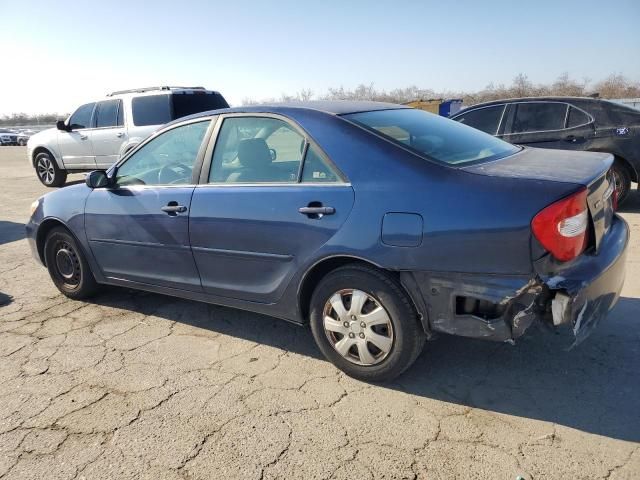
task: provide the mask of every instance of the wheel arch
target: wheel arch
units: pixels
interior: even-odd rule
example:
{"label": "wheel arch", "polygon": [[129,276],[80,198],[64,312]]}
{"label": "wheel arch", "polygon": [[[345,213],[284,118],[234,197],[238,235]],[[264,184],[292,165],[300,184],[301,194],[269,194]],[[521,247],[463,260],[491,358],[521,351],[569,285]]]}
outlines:
{"label": "wheel arch", "polygon": [[35,168],[35,160],[38,154],[45,153],[49,154],[53,158],[57,165],[59,169],[65,170],[64,164],[62,162],[58,157],[53,151],[53,150],[47,147],[41,145],[34,148],[31,155],[31,163],[33,168]]}
{"label": "wheel arch", "polygon": [[307,324],[309,316],[309,310],[311,298],[316,287],[325,276],[336,269],[350,264],[366,266],[380,271],[389,275],[397,281],[400,287],[410,300],[413,307],[422,320],[424,314],[422,310],[419,306],[422,302],[417,302],[412,293],[401,280],[401,276],[399,272],[387,269],[376,263],[360,257],[349,255],[335,255],[319,260],[307,269],[299,284],[297,297],[298,311],[301,319]]}
{"label": "wheel arch", "polygon": [[43,265],[46,266],[46,261],[44,253],[44,248],[47,236],[51,230],[57,227],[62,227],[69,232],[69,233],[75,240],[79,248],[83,248],[77,237],[69,227],[64,222],[57,218],[47,218],[41,222],[38,228],[36,236],[36,246],[39,257]]}

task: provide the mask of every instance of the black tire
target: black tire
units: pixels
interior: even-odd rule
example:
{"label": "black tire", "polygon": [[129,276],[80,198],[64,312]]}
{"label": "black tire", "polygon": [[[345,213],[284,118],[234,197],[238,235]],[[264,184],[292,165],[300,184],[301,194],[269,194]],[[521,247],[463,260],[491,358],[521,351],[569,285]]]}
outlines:
{"label": "black tire", "polygon": [[[413,305],[401,286],[394,278],[384,272],[368,266],[354,264],[339,268],[326,275],[318,284],[311,298],[310,311],[310,325],[315,340],[319,348],[326,358],[348,375],[357,379],[372,382],[388,381],[397,377],[413,364],[422,351],[425,339],[425,335]],[[378,351],[379,363],[365,365],[354,363],[354,352],[359,354],[360,345],[355,346],[355,350],[350,349],[345,357],[334,347],[345,337],[329,338],[335,334],[324,328],[324,320],[328,308],[336,318],[342,318],[329,305],[329,300],[336,294],[340,295],[352,290],[360,291],[369,296],[361,311],[365,313],[366,305],[373,305],[373,308],[382,307],[390,320],[392,344],[389,351],[382,357]],[[356,328],[361,332],[356,335],[365,335],[366,329],[360,322],[362,328],[352,325],[348,328]],[[358,341],[353,332],[349,331],[351,342]],[[371,349],[379,350],[373,345],[366,343],[370,355]],[[364,336],[362,342],[369,342]],[[353,310],[349,301],[349,311]],[[348,292],[344,298],[349,299]],[[343,323],[345,327],[348,321]]]}
{"label": "black tire", "polygon": [[631,187],[631,175],[629,171],[625,165],[618,160],[616,160],[612,168],[616,183],[616,189],[618,197],[618,204],[621,206],[628,197]]}
{"label": "black tire", "polygon": [[48,187],[60,187],[65,184],[67,177],[67,171],[59,168],[53,156],[48,152],[42,152],[37,154],[34,161],[34,165],[38,178],[42,184]]}
{"label": "black tire", "polygon": [[52,280],[60,292],[71,299],[78,300],[86,298],[96,293],[99,287],[91,271],[84,254],[73,236],[63,227],[55,227],[48,234],[45,242],[44,251],[45,261]]}

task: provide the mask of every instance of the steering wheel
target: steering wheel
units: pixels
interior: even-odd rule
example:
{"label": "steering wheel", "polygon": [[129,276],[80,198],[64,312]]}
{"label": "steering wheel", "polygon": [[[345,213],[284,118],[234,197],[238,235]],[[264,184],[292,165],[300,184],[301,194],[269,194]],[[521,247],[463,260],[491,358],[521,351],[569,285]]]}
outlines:
{"label": "steering wheel", "polygon": [[158,172],[158,182],[161,184],[174,184],[179,182],[191,176],[192,168],[187,165],[180,163],[175,163],[167,165],[163,166]]}

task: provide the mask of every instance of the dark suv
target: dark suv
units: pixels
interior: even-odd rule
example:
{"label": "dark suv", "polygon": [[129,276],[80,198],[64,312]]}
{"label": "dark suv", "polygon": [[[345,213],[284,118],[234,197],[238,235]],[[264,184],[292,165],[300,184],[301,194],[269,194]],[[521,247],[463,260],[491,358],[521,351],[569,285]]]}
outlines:
{"label": "dark suv", "polygon": [[496,136],[515,144],[545,148],[606,152],[613,154],[615,159],[613,170],[620,204],[628,196],[632,181],[637,183],[640,170],[640,111],[623,105],[601,99],[574,97],[539,97],[535,98],[519,98],[489,102],[472,106],[461,111],[450,118]]}

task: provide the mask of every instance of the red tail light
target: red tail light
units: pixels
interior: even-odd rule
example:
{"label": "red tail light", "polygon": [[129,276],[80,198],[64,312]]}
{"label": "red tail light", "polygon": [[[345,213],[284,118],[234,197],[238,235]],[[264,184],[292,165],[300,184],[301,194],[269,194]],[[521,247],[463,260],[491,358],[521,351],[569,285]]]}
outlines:
{"label": "red tail light", "polygon": [[545,208],[534,217],[531,224],[533,233],[543,247],[547,250],[557,259],[561,261],[568,261],[580,255],[586,248],[588,241],[588,226],[589,218],[587,202],[587,189],[582,190],[568,197],[554,203]]}

